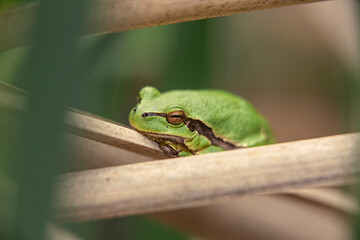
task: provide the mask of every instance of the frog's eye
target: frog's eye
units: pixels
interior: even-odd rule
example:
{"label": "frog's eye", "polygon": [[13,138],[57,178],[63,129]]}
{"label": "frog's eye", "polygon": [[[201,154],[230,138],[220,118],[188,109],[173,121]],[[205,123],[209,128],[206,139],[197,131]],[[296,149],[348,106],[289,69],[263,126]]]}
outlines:
{"label": "frog's eye", "polygon": [[182,123],[186,120],[186,116],[184,112],[185,111],[179,110],[175,111],[174,111],[167,114],[166,117],[167,121],[172,124],[177,125],[181,124]]}

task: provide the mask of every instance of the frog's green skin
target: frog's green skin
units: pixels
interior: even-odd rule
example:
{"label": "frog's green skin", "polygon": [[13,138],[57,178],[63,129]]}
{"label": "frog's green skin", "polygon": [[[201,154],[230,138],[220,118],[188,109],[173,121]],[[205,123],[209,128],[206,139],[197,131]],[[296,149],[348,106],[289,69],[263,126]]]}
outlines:
{"label": "frog's green skin", "polygon": [[[139,94],[139,103],[130,111],[129,120],[131,126],[141,133],[153,140],[159,143],[160,148],[169,156],[173,157],[214,152],[244,147],[249,147],[273,143],[274,138],[268,123],[254,108],[250,103],[239,97],[222,90],[175,90],[161,93],[156,89],[152,87],[144,87]],[[186,120],[177,126],[169,123],[166,118],[166,114],[177,110],[183,110],[186,115]]]}

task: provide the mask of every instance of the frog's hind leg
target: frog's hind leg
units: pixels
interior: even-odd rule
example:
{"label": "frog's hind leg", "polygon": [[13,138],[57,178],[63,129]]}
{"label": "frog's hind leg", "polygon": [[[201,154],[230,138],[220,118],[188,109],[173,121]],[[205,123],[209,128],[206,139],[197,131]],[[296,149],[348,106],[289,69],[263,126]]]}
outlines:
{"label": "frog's hind leg", "polygon": [[224,151],[226,150],[218,146],[214,145],[211,145],[207,147],[196,152],[196,154],[203,154],[215,152]]}

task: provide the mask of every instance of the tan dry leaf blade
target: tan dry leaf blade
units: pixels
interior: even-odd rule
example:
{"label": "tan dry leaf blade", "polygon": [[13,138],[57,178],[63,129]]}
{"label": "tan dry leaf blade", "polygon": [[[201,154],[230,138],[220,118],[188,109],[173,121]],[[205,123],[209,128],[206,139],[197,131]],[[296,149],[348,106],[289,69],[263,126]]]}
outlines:
{"label": "tan dry leaf blade", "polygon": [[[205,1],[199,0],[184,0],[180,1],[176,0],[93,0],[90,5],[86,15],[87,19],[85,21],[87,25],[84,31],[87,34],[109,33],[162,25],[223,16],[253,11],[294,5],[322,1],[322,0],[254,0],[209,0]],[[37,4],[29,4],[19,8],[0,12],[0,50],[26,45],[29,39],[29,34],[32,27],[32,22],[36,13]]]}
{"label": "tan dry leaf blade", "polygon": [[269,193],[277,193],[305,187],[328,186],[341,183],[348,183],[358,173],[358,169],[355,165],[360,153],[360,133],[354,133],[308,140],[277,144],[253,148],[236,150],[174,159],[164,160],[91,170],[75,173],[71,173],[61,176],[57,183],[59,192],[56,198],[56,206],[60,218],[68,220],[85,220],[157,212],[195,206],[202,206],[239,196]]}

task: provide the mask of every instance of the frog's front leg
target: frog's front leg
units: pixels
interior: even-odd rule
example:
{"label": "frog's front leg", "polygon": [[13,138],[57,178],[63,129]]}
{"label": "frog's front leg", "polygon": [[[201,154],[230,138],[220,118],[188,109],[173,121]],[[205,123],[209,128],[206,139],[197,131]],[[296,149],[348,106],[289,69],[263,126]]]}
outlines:
{"label": "frog's front leg", "polygon": [[171,158],[178,157],[180,151],[179,151],[175,149],[169,145],[164,144],[160,143],[159,144],[158,143],[159,147],[168,157],[173,157]]}
{"label": "frog's front leg", "polygon": [[159,147],[168,157],[172,157],[172,158],[176,157],[180,157],[193,155],[193,152],[188,152],[185,150],[190,150],[183,147],[185,146],[179,146],[171,142],[166,140],[167,141],[158,142]]}

